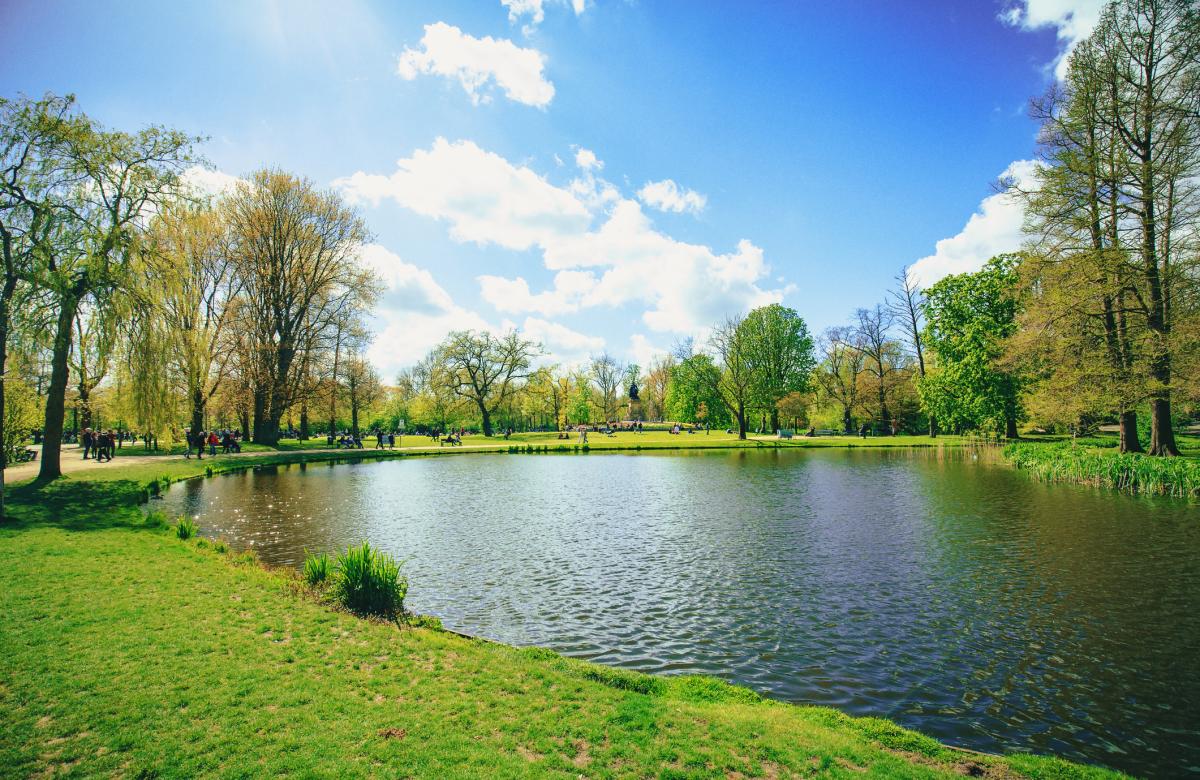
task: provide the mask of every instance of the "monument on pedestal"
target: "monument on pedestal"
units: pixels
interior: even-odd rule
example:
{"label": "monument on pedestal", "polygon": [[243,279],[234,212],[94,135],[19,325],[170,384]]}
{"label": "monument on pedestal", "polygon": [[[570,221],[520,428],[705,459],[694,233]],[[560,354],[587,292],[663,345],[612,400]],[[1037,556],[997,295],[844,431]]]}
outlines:
{"label": "monument on pedestal", "polygon": [[638,422],[642,421],[642,409],[639,397],[639,389],[635,378],[631,383],[628,392],[629,397],[628,412],[627,419],[631,421]]}

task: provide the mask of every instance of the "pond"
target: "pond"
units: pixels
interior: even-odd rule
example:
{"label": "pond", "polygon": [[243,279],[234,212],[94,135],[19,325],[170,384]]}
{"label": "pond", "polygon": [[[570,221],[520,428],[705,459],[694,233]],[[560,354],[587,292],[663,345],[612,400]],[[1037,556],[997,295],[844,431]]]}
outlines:
{"label": "pond", "polygon": [[1200,507],[1183,502],[1137,498],[1075,486],[1045,485],[969,451],[773,450],[657,455],[475,455],[267,468],[175,485],[166,493],[164,510],[197,516],[202,533],[255,549],[269,563],[299,565],[305,551],[335,551],[365,539],[407,561],[410,608],[440,617],[449,628],[514,644],[545,646],[568,655],[648,672],[713,674],[783,700],[834,706],[851,714],[890,718],[948,743],[990,752],[1045,752],[1147,775],[1200,774]]}

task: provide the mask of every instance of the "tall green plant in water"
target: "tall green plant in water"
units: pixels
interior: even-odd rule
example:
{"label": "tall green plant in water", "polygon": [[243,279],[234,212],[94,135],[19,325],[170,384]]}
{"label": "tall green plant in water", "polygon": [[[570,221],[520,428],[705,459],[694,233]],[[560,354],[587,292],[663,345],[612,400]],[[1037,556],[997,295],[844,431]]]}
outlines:
{"label": "tall green plant in water", "polygon": [[335,599],[347,609],[358,614],[375,615],[393,618],[403,614],[408,582],[400,573],[401,564],[388,554],[372,549],[366,541],[360,547],[348,547],[345,554],[339,555],[336,564],[337,577],[334,584]]}

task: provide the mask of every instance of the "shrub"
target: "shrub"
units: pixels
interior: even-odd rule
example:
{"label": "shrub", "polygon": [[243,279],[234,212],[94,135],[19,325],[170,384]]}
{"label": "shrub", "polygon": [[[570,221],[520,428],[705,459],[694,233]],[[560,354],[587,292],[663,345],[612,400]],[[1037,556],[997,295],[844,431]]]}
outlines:
{"label": "shrub", "polygon": [[161,529],[169,527],[170,523],[165,513],[160,510],[154,510],[147,513],[143,524],[148,528],[153,529]]}
{"label": "shrub", "polygon": [[332,562],[327,553],[314,554],[308,554],[306,550],[306,557],[303,569],[303,576],[306,583],[313,588],[323,584],[327,581],[332,568]]}
{"label": "shrub", "polygon": [[213,548],[215,552],[223,554],[229,550],[228,545],[224,539],[218,539],[213,542]]}
{"label": "shrub", "polygon": [[336,600],[347,609],[355,613],[393,617],[403,614],[403,604],[408,588],[407,579],[400,575],[400,566],[392,556],[371,548],[367,542],[358,547],[349,547],[344,555],[339,555],[336,566],[338,576],[334,584]]}
{"label": "shrub", "polygon": [[176,534],[179,539],[183,540],[187,540],[195,536],[197,532],[197,527],[194,521],[189,518],[181,516],[176,526]]}

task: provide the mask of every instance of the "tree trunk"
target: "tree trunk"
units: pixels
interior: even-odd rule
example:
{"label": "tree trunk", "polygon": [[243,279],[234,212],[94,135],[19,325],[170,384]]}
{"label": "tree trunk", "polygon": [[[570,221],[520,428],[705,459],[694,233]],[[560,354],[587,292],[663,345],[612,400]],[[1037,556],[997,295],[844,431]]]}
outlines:
{"label": "tree trunk", "polygon": [[300,419],[300,426],[299,435],[301,441],[307,441],[310,437],[310,427],[308,410],[306,402],[301,406]]}
{"label": "tree trunk", "polygon": [[262,443],[266,412],[266,393],[264,389],[260,387],[256,387],[253,392],[253,417],[252,440],[256,443]]}
{"label": "tree trunk", "polygon": [[351,404],[351,431],[353,438],[358,439],[359,437],[359,405],[356,401],[352,399]]}
{"label": "tree trunk", "polygon": [[[5,393],[5,383],[2,378],[6,375],[7,351],[7,342],[9,326],[9,303],[15,290],[16,278],[10,275],[6,280],[3,290],[0,294],[0,523],[6,519],[5,493],[6,489],[4,473],[7,466],[4,444],[6,402]],[[5,249],[7,253],[9,248],[6,242]]]}
{"label": "tree trunk", "polygon": [[853,434],[853,422],[849,406],[843,408],[843,432],[846,434]]}
{"label": "tree trunk", "polygon": [[770,416],[771,432],[773,433],[778,431],[780,427],[779,424],[779,414],[778,409],[773,407]]}
{"label": "tree trunk", "polygon": [[205,404],[203,393],[201,388],[197,386],[192,389],[191,398],[191,430],[193,434],[203,430],[204,426]]}
{"label": "tree trunk", "polygon": [[240,413],[240,419],[242,430],[242,435],[243,439],[248,438],[250,435],[251,430],[250,425],[250,417],[249,410],[243,407]]}
{"label": "tree trunk", "polygon": [[1151,400],[1151,434],[1149,450],[1150,455],[1171,457],[1179,455],[1171,420],[1169,391],[1163,391]]}
{"label": "tree trunk", "polygon": [[69,376],[68,362],[71,349],[74,323],[81,295],[81,284],[77,283],[73,288],[59,297],[59,309],[51,360],[51,376],[46,398],[43,446],[38,480],[49,481],[61,476],[61,454],[63,431],[65,419],[65,399]]}
{"label": "tree trunk", "polygon": [[933,415],[929,415],[928,421],[929,431],[929,438],[936,438],[938,434],[938,430],[937,426],[936,419]]}
{"label": "tree trunk", "polygon": [[1014,439],[1014,440],[1019,438],[1019,433],[1017,427],[1017,421],[1015,417],[1008,417],[1006,420],[1006,426],[1005,439]]}
{"label": "tree trunk", "polygon": [[736,415],[738,426],[738,440],[744,440],[747,438],[747,428],[745,408],[739,404]]}
{"label": "tree trunk", "polygon": [[493,431],[490,412],[483,403],[478,403],[481,415],[483,434],[485,437],[489,437],[493,436]]}
{"label": "tree trunk", "polygon": [[1132,410],[1121,412],[1120,419],[1120,436],[1119,453],[1143,453],[1144,450],[1140,443],[1137,427],[1137,412]]}

